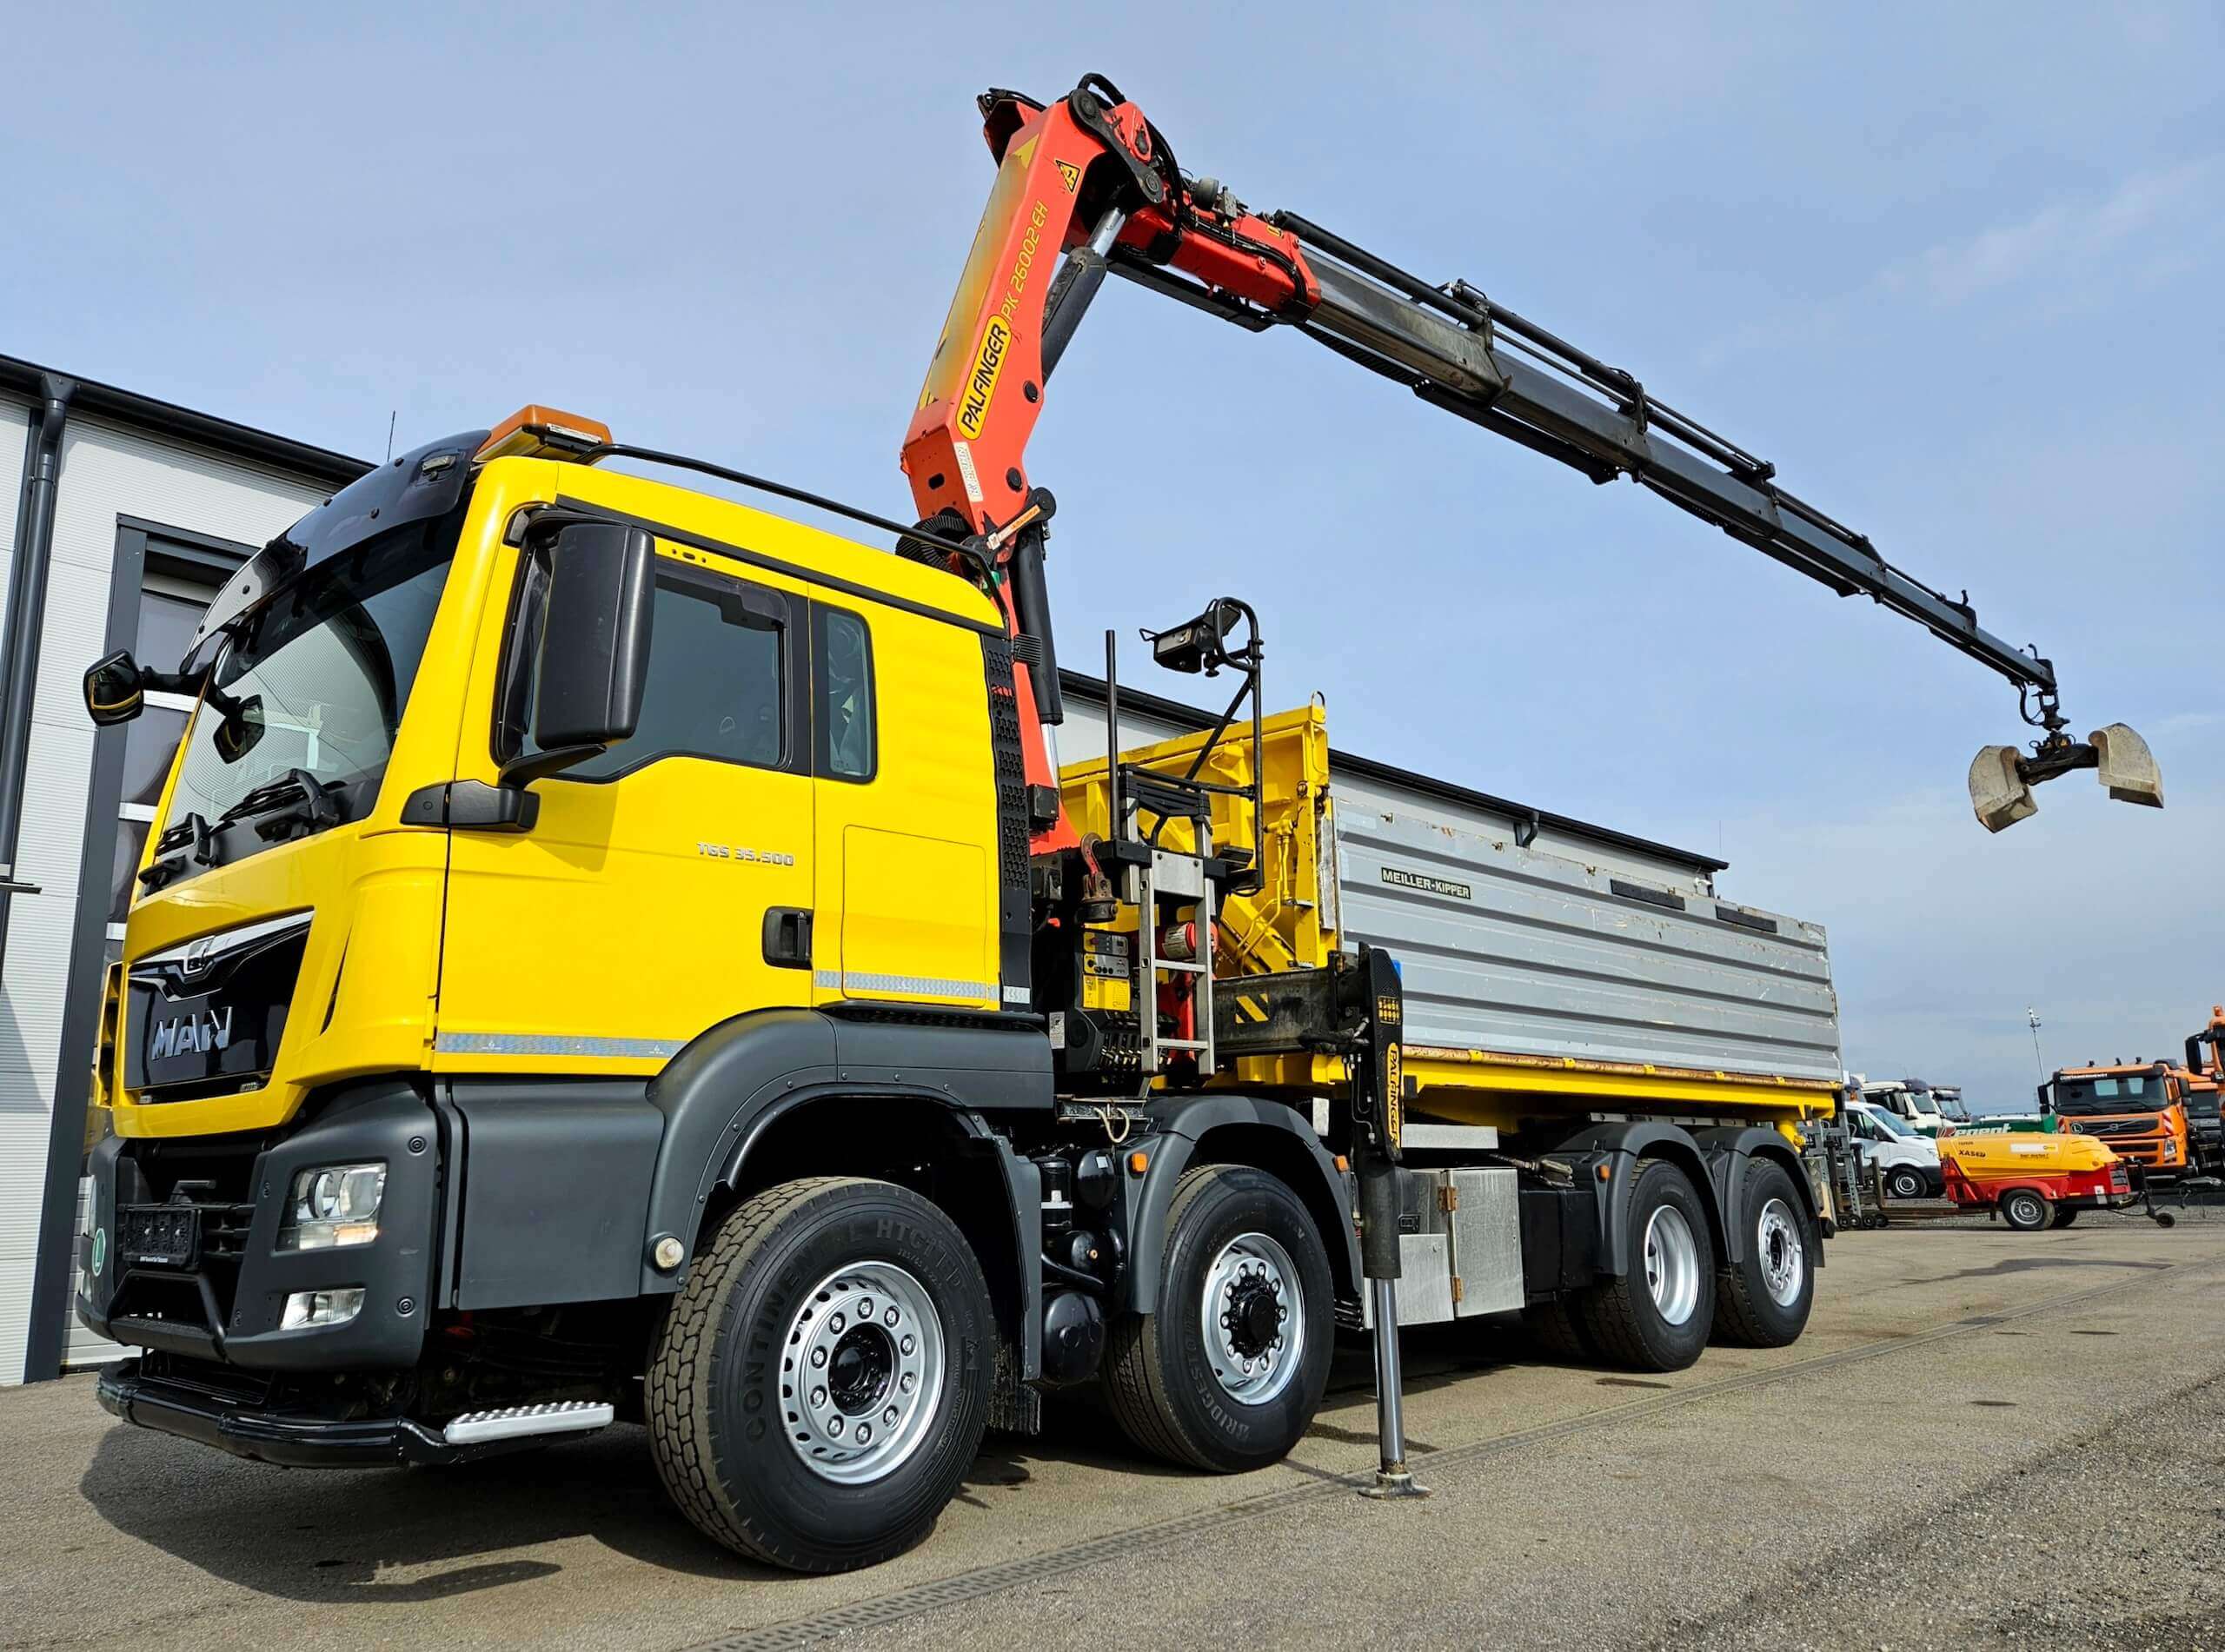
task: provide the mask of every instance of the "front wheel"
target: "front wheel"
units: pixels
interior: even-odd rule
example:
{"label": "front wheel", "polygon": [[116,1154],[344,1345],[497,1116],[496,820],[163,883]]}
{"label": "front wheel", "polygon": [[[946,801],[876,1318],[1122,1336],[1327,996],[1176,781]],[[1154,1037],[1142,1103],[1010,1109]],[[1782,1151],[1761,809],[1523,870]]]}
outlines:
{"label": "front wheel", "polygon": [[1914,1166],[1901,1166],[1888,1173],[1887,1190],[1891,1198],[1901,1200],[1912,1200],[1923,1198],[1927,1191],[1926,1178]]}
{"label": "front wheel", "polygon": [[2004,1196],[1999,1204],[2002,1219],[2012,1230],[2027,1232],[2041,1231],[2049,1224],[2054,1214],[2052,1202],[2033,1189],[2015,1189]]}
{"label": "front wheel", "polygon": [[787,1183],[754,1196],[729,1214],[693,1264],[657,1335],[644,1389],[653,1455],[666,1489],[688,1518],[711,1538],[748,1556],[800,1571],[834,1572],[875,1563],[907,1549],[927,1534],[973,1462],[986,1427],[994,1328],[985,1279],[963,1236],[941,1211],[910,1190],[879,1181],[823,1177]]}
{"label": "front wheel", "polygon": [[1217,1472],[1238,1472],[1279,1462],[1304,1435],[1326,1389],[1334,1331],[1333,1287],[1324,1244],[1305,1206],[1282,1182],[1261,1171],[1239,1165],[1205,1165],[1185,1171],[1172,1198],[1154,1313],[1125,1316],[1111,1328],[1103,1383],[1107,1405],[1135,1444],[1169,1461]]}

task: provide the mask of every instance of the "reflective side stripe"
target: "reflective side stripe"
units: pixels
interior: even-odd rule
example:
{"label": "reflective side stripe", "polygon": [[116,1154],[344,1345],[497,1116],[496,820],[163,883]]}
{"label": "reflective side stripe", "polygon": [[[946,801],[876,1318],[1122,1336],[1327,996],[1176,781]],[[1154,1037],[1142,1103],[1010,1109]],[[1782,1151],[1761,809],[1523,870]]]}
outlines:
{"label": "reflective side stripe", "polygon": [[814,972],[814,985],[821,990],[863,992],[887,992],[973,998],[997,998],[997,988],[985,982],[853,972],[840,972],[822,970]]}
{"label": "reflective side stripe", "polygon": [[443,1032],[437,1034],[434,1047],[438,1053],[508,1056],[557,1055],[619,1058],[664,1058],[674,1054],[682,1047],[679,1040],[585,1036],[503,1034],[489,1032]]}

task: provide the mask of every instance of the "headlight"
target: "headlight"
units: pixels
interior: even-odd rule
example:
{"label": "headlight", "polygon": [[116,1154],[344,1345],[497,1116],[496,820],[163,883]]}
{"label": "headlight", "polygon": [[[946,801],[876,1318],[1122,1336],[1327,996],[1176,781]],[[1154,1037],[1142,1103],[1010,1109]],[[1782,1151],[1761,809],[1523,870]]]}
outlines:
{"label": "headlight", "polygon": [[356,1245],[372,1242],[378,1234],[377,1220],[387,1171],[384,1163],[319,1167],[300,1171],[295,1178],[276,1246],[279,1251],[303,1251]]}

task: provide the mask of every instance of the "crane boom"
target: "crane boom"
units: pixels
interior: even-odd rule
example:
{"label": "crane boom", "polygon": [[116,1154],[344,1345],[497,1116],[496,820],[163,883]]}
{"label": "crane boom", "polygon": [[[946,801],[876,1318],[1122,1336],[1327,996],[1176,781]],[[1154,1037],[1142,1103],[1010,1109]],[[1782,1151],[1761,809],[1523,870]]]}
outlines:
{"label": "crane boom", "polygon": [[[2028,754],[1988,746],[1971,766],[1971,797],[1982,821],[1995,831],[2032,812],[2029,786],[2076,767],[2097,767],[2114,797],[2161,806],[2160,778],[2139,736],[2116,724],[2079,743],[2067,734],[2052,662],[1980,627],[1967,592],[1953,598],[1892,564],[1863,536],[1777,485],[1775,467],[1652,396],[1640,381],[1504,307],[1464,280],[1434,286],[1291,211],[1256,216],[1216,180],[1184,174],[1162,134],[1108,82],[1094,75],[1052,105],[994,89],[978,100],[999,173],[916,406],[901,457],[923,524],[995,540],[996,590],[1015,640],[1015,693],[1036,715],[1023,721],[1026,779],[1040,796],[1053,780],[1043,726],[1062,720],[1041,548],[1053,501],[1027,482],[1024,458],[1048,377],[1108,273],[1253,331],[1289,326],[1451,414],[1571,466],[1599,484],[1625,475],[1745,544],[1846,596],[1867,595],[2016,685],[2025,722],[2044,732]],[[1039,853],[1073,843],[1064,820],[1043,819],[1035,842]]]}

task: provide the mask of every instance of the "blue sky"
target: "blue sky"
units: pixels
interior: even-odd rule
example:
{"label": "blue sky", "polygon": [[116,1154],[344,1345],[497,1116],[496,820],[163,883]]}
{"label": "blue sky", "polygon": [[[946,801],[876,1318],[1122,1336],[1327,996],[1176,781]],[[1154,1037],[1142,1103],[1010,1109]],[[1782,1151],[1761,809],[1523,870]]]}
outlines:
{"label": "blue sky", "polygon": [[1962,796],[1970,753],[2022,733],[2006,685],[1876,608],[1837,600],[1624,483],[1604,488],[1428,408],[1291,335],[1247,336],[1115,282],[1059,368],[1030,466],[1061,500],[1053,584],[1070,659],[1105,627],[1166,622],[1225,590],[1262,609],[1275,702],[1326,694],[1335,737],[1357,750],[1728,858],[1724,892],[1830,927],[1853,1065],[1963,1079],[1982,1101],[2028,1097],[2035,1004],[2049,1061],[2169,1052],[2225,988],[2225,23],[2215,6],[1750,8],[1321,8],[1028,11],[926,6],[385,9],[358,21],[308,8],[59,8],[23,36],[0,129],[10,175],[0,348],[356,454],[478,425],[530,398],[604,417],[625,439],[702,453],[902,512],[895,449],[992,173],[971,102],[989,83],[1054,96],[1094,69],[1143,103],[1190,168],[1225,178],[1255,208],[1291,207],[1434,280],[1464,276],[1779,465],[1782,481],[2056,661],[2076,729],[2129,720],[2155,746],[2170,799],[2163,814],[2109,806],[2085,776],[2049,788],[2037,819],[1988,839]]}

